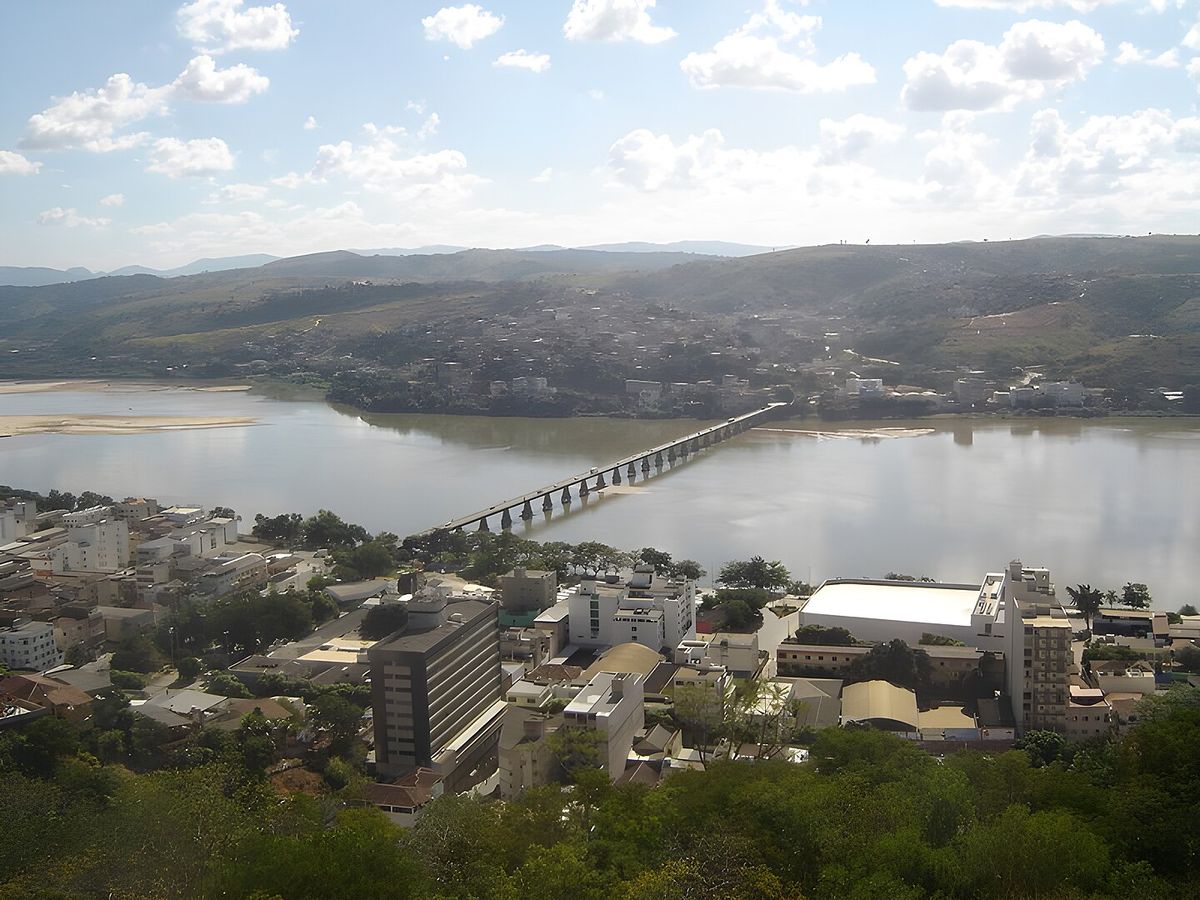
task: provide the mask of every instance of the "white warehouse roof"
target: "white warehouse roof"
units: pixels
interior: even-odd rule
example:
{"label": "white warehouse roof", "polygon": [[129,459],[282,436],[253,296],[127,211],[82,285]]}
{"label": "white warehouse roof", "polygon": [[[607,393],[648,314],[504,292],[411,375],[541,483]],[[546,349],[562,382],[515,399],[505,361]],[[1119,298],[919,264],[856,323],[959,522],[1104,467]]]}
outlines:
{"label": "white warehouse roof", "polygon": [[980,587],[967,585],[947,585],[916,582],[826,581],[812,596],[802,610],[802,620],[813,615],[969,627],[980,591]]}

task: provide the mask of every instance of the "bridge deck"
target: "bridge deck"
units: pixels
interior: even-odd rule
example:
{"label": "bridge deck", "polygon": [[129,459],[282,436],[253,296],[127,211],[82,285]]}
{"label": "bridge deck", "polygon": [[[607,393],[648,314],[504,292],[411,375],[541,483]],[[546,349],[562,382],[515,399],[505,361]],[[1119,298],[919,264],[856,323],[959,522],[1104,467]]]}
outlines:
{"label": "bridge deck", "polygon": [[606,475],[615,469],[620,469],[645,458],[668,452],[684,443],[713,434],[731,426],[747,423],[773,412],[780,407],[790,405],[783,402],[774,402],[763,408],[715,424],[695,432],[594,468],[587,472],[574,475],[465,516],[456,518],[421,533],[426,535],[441,531],[451,531],[477,523],[486,518],[503,514],[503,510],[523,507],[526,502],[532,502],[601,475]]}

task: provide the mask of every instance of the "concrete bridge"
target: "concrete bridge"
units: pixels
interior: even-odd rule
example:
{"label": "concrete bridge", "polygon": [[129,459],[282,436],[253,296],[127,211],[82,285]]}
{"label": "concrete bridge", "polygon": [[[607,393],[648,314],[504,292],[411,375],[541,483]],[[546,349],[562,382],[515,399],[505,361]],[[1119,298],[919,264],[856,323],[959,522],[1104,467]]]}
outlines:
{"label": "concrete bridge", "polygon": [[777,401],[755,411],[737,416],[674,440],[555,482],[489,507],[452,520],[423,532],[419,536],[428,536],[439,532],[458,531],[473,526],[482,531],[490,531],[493,522],[503,529],[511,529],[514,516],[527,520],[533,519],[535,506],[543,511],[553,511],[556,497],[564,509],[569,508],[573,500],[573,491],[582,498],[611,484],[620,485],[625,478],[632,484],[639,473],[644,478],[653,470],[660,470],[668,463],[687,459],[689,455],[728,439],[758,424],[785,414],[790,404]]}

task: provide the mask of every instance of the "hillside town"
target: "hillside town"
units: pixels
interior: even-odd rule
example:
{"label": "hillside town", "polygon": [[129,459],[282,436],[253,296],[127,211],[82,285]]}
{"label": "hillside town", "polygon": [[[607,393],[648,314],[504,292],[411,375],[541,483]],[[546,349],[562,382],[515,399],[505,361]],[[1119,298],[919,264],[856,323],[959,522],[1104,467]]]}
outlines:
{"label": "hillside town", "polygon": [[[249,720],[265,722],[267,773],[321,794],[355,781],[343,802],[374,805],[401,825],[412,825],[434,799],[447,793],[512,799],[540,786],[569,782],[581,767],[603,771],[612,783],[652,786],[680,770],[703,770],[717,760],[806,762],[815,738],[825,729],[868,729],[892,734],[939,758],[965,749],[1002,751],[1045,733],[1066,745],[1121,735],[1137,724],[1144,701],[1180,684],[1200,688],[1200,614],[1152,609],[1145,585],[1128,584],[1123,595],[1071,588],[1065,605],[1049,569],[1011,561],[969,583],[949,584],[891,574],[879,580],[830,579],[814,588],[786,580],[778,563],[731,563],[704,589],[701,572],[656,551],[564,563],[561,571],[518,566],[474,579],[470,566],[445,564],[455,555],[363,532],[327,513],[292,525],[292,548],[276,534],[281,521],[258,517],[251,534],[235,511],[133,498],[68,511],[9,495],[0,508],[0,731],[19,730],[48,715],[83,726],[115,703],[154,731],[155,752],[184,748],[213,730],[241,733]],[[726,603],[758,607],[738,626]],[[370,553],[383,546],[397,554],[370,565]],[[290,624],[265,624],[292,616],[298,603],[305,614]],[[326,537],[341,548],[299,546]]]}

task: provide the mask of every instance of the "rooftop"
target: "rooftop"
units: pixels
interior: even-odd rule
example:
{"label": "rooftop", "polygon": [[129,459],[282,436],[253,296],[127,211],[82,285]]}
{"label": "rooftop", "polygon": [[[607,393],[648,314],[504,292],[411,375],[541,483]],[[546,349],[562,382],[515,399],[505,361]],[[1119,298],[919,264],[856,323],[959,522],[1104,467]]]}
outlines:
{"label": "rooftop", "polygon": [[878,723],[885,728],[894,723],[916,731],[919,727],[918,709],[914,693],[881,680],[850,684],[844,688],[842,698],[842,723]]}
{"label": "rooftop", "polygon": [[817,615],[968,627],[979,597],[980,589],[970,585],[854,580],[825,581],[802,608],[802,616]]}

